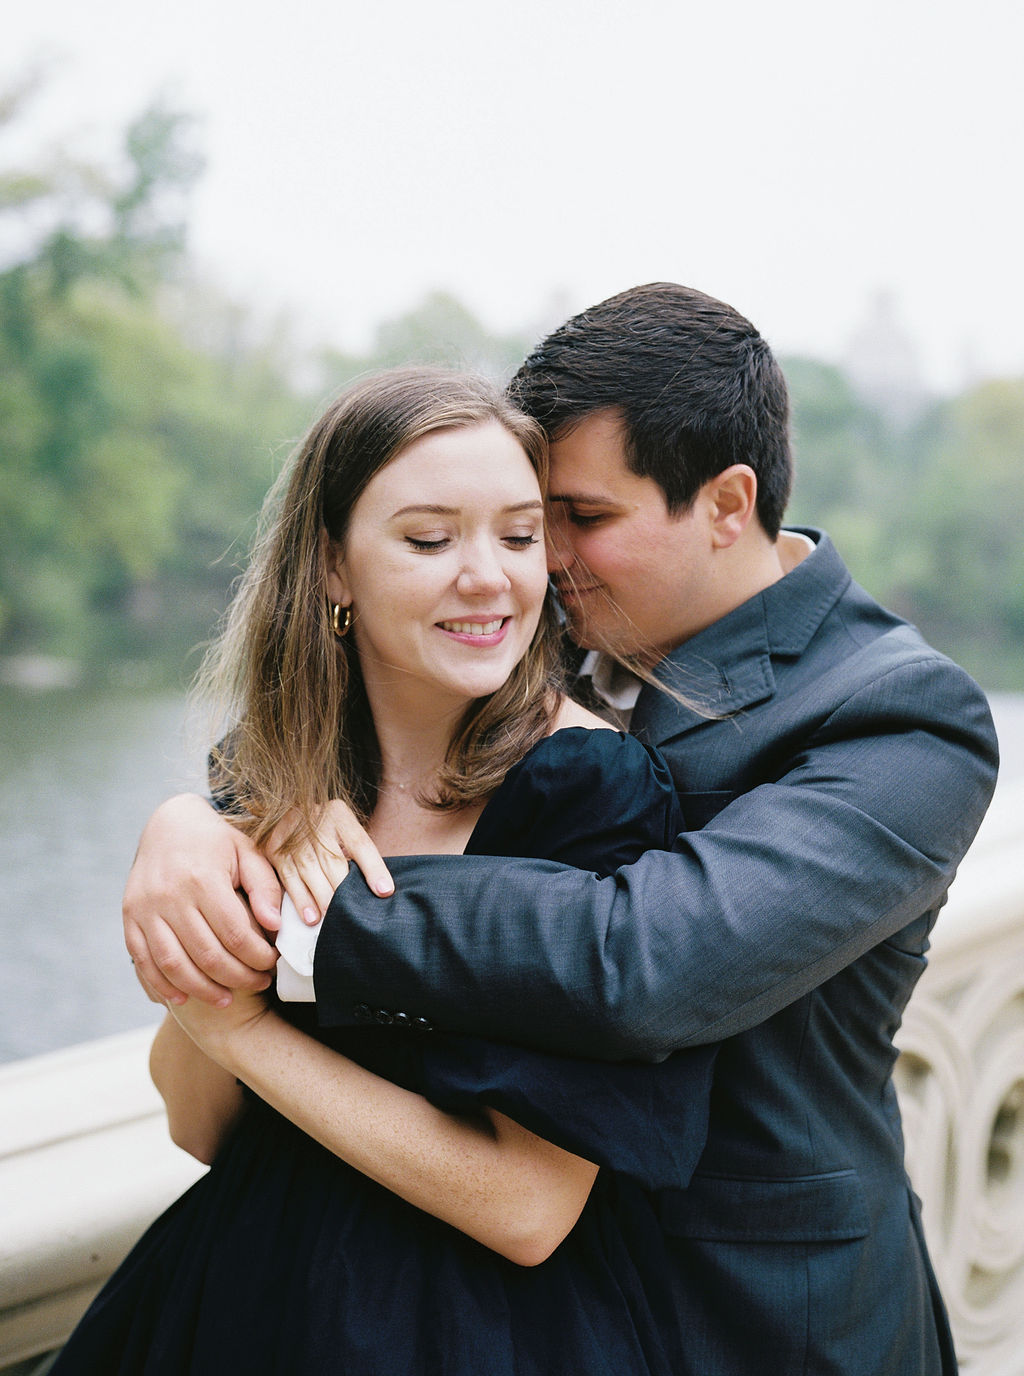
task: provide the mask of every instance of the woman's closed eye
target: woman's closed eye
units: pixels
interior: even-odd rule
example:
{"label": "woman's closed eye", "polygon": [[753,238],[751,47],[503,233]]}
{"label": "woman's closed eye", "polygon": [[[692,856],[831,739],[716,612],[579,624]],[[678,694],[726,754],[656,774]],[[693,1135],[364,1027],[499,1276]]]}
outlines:
{"label": "woman's closed eye", "polygon": [[407,535],[404,540],[415,549],[426,552],[436,552],[446,547],[450,541],[447,535],[418,537]]}
{"label": "woman's closed eye", "polygon": [[[451,537],[445,535],[433,536],[419,536],[405,535],[405,540],[413,549],[427,553],[439,552],[448,546],[451,542]],[[537,543],[539,536],[534,532],[518,534],[510,534],[501,537],[502,541],[507,547],[517,550],[524,550]]]}

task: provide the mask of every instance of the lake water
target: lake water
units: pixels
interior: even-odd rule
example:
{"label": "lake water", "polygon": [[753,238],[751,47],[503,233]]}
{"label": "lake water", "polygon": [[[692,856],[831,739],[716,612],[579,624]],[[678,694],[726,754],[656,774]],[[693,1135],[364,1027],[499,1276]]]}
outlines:
{"label": "lake water", "polygon": [[[140,992],[121,940],[120,895],[143,821],[163,797],[186,788],[201,788],[202,747],[186,743],[184,700],[177,696],[85,695],[71,691],[31,693],[0,687],[0,1061],[7,1061],[157,1021],[159,1013]],[[1003,777],[1024,777],[1024,695],[994,695],[993,704],[1004,755]]]}
{"label": "lake water", "polygon": [[155,1021],[159,1013],[141,993],[121,941],[120,896],[143,819],[169,793],[198,785],[199,767],[190,767],[184,731],[184,704],[181,696],[86,695],[70,691],[31,693],[4,688],[0,696],[0,1060],[9,1060]]}

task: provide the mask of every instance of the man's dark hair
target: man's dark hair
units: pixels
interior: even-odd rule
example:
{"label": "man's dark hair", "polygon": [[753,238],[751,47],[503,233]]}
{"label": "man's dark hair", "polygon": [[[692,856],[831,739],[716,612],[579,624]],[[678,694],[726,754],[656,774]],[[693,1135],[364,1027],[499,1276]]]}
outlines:
{"label": "man's dark hair", "polygon": [[784,377],[768,346],[753,325],[730,306],[693,289],[670,283],[654,283],[627,290],[573,317],[543,341],[525,361],[510,384],[510,397],[556,440],[592,412],[613,408],[623,416],[626,457],[631,471],[658,482],[673,513],[687,508],[705,482],[736,462],[750,465],[758,479],[757,514],[770,539],[777,537],[791,487],[792,469],[788,430],[788,396]]}

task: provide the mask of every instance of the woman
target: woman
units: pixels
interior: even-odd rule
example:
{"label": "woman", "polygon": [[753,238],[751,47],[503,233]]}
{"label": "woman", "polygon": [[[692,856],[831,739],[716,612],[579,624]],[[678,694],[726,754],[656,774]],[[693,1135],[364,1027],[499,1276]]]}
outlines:
{"label": "woman", "polygon": [[[148,1231],[76,1330],[53,1372],[154,1373],[539,1373],[679,1373],[686,1359],[670,1301],[660,1219],[667,1193],[685,1185],[704,1141],[712,1051],[689,1053],[652,1068],[574,1062],[416,1027],[414,1019],[323,1035],[309,1010],[237,995],[228,1009],[189,1003],[171,1009],[155,1040],[151,1065],[176,1141],[213,1168]],[[283,497],[248,572],[208,677],[230,688],[236,724],[213,760],[216,795],[258,842],[281,836],[294,852],[309,842],[328,798],[347,800],[383,853],[527,854],[612,871],[647,847],[668,845],[680,826],[665,766],[558,692],[543,540],[544,443],[538,429],[483,382],[419,368],[379,376],[354,387],[313,426],[284,481]]]}

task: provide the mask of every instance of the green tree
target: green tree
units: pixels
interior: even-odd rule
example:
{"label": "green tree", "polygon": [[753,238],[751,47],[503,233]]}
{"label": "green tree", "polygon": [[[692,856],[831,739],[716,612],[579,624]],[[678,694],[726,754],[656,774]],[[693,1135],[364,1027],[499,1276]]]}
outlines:
{"label": "green tree", "polygon": [[956,646],[956,656],[991,688],[1024,688],[1024,425],[1024,378],[988,382],[940,406],[922,443],[922,461],[915,479],[907,484],[902,499],[903,524],[913,533],[894,562],[895,596],[911,616],[936,643]]}
{"label": "green tree", "polygon": [[876,573],[886,537],[880,518],[889,506],[900,447],[898,438],[876,410],[862,401],[838,368],[805,357],[785,360],[785,371],[791,392],[793,442],[796,474],[789,521],[825,527],[853,568],[868,575],[868,586],[875,591],[869,571]]}
{"label": "green tree", "polygon": [[[279,437],[295,435],[308,408],[291,393],[283,369],[270,350],[204,350],[188,344],[168,307],[172,299],[186,318],[189,293],[183,252],[185,196],[201,164],[188,142],[189,120],[158,105],[130,125],[114,172],[67,165],[34,173],[8,172],[0,181],[0,213],[21,226],[22,256],[0,273],[0,515],[6,536],[0,551],[0,653],[39,652],[103,662],[158,652],[180,661],[183,646],[206,635],[234,571],[224,552],[244,545],[274,468],[271,456]],[[24,102],[12,96],[0,108],[12,118]]]}
{"label": "green tree", "polygon": [[964,664],[989,688],[1024,689],[1024,545],[1020,533],[1024,517],[1024,380],[993,381],[930,408],[911,429],[897,430],[856,395],[838,369],[800,358],[786,362],[793,400],[797,480],[789,519],[825,527],[837,542],[855,577],[878,598],[918,625],[931,642]]}

